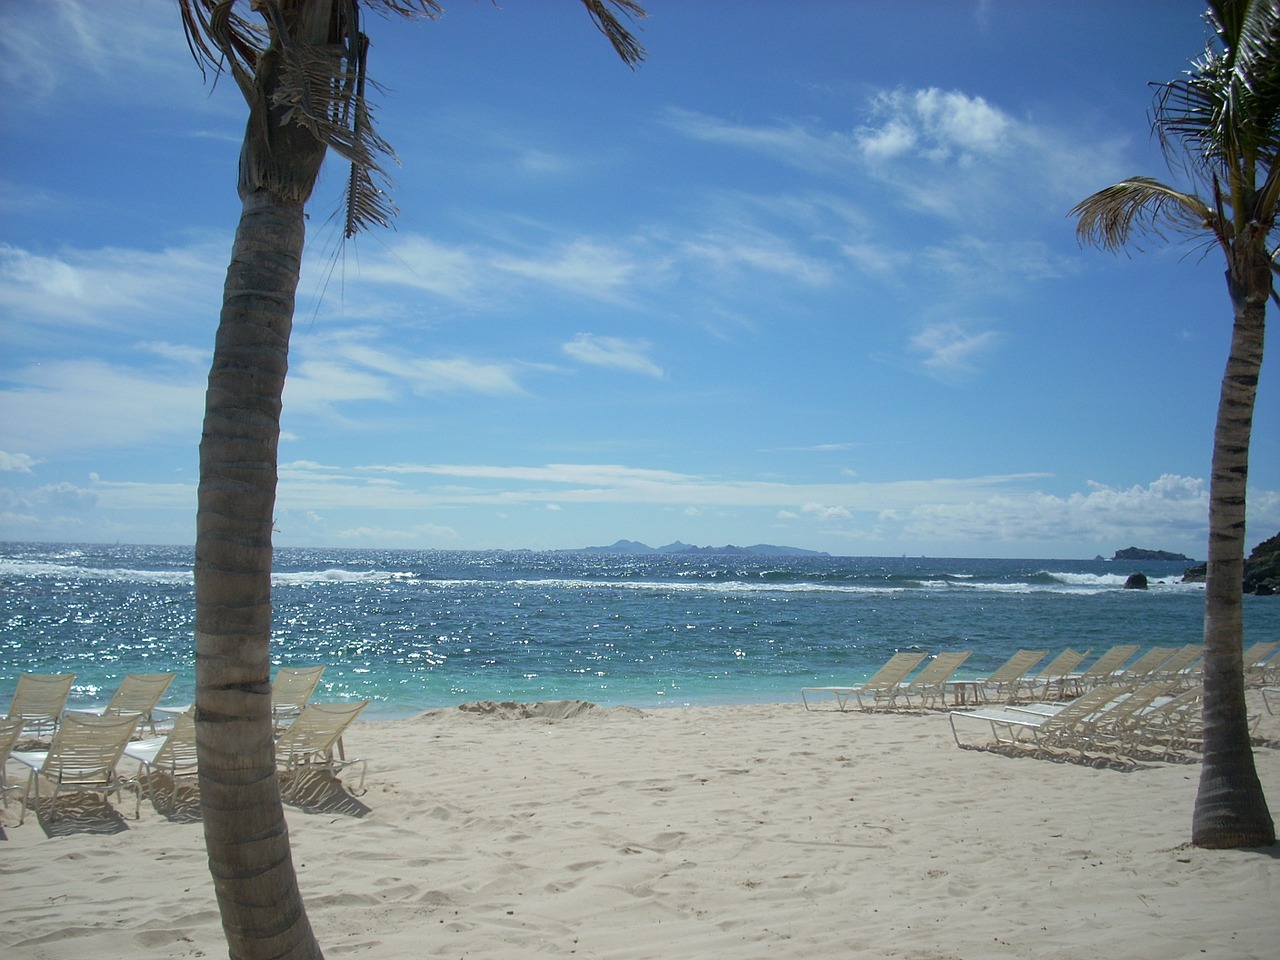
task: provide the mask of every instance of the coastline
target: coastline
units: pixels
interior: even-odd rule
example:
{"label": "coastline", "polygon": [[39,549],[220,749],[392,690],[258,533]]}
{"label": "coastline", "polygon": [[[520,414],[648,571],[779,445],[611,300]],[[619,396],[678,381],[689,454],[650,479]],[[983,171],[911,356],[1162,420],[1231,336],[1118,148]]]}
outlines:
{"label": "coastline", "polygon": [[[1187,847],[1199,765],[1155,763],[1124,772],[956,748],[945,714],[806,712],[798,702],[766,705],[657,709],[569,707],[554,715],[521,716],[529,710],[442,708],[409,719],[358,722],[347,736],[347,754],[369,760],[366,794],[313,813],[287,806],[294,858],[312,924],[328,956],[649,958],[663,955],[735,958],[836,956],[954,958],[1202,957],[1206,947],[1234,957],[1270,957],[1277,931],[1269,894],[1280,882],[1277,851],[1208,851]],[[0,844],[0,870],[6,889],[0,948],[9,956],[54,960],[99,956],[166,958],[226,955],[198,823],[169,820],[144,800],[142,818],[109,835],[77,828],[49,838],[33,816]],[[1257,765],[1275,815],[1280,804],[1280,749],[1256,747]],[[1280,722],[1249,692],[1261,715],[1258,735],[1280,742]],[[132,816],[131,798],[116,808]]]}

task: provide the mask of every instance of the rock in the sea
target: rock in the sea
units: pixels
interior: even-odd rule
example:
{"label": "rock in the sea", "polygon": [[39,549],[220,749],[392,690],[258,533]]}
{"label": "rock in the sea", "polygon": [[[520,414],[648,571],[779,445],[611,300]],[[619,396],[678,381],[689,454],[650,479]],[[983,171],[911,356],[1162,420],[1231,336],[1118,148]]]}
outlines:
{"label": "rock in the sea", "polygon": [[1124,584],[1124,589],[1135,589],[1144,590],[1148,589],[1148,578],[1143,572],[1136,572],[1129,575]]}

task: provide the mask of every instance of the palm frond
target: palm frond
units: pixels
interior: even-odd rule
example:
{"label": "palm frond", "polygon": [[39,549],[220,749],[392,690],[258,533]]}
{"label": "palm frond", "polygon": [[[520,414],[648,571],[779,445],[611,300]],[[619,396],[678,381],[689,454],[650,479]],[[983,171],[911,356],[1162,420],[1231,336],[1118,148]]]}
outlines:
{"label": "palm frond", "polygon": [[[384,164],[397,161],[390,145],[377,134],[366,90],[373,85],[366,75],[368,40],[361,27],[361,10],[410,18],[433,18],[442,11],[438,0],[333,0],[331,7],[306,0],[177,0],[188,46],[202,71],[231,72],[254,114],[266,125],[265,112],[270,111],[276,123],[300,125],[316,140],[351,163],[344,199],[344,236],[348,238],[370,225],[389,226],[396,213]],[[582,0],[592,19],[626,64],[634,66],[646,53],[621,19],[638,20],[648,16],[639,0]],[[281,190],[305,200],[311,188],[282,183]],[[254,171],[279,171],[289,164],[255,163]],[[246,7],[253,15],[240,15]]]}
{"label": "palm frond", "polygon": [[1070,215],[1078,217],[1077,234],[1080,241],[1114,251],[1126,246],[1133,235],[1139,233],[1164,239],[1164,228],[1169,227],[1185,233],[1193,233],[1207,230],[1219,236],[1231,225],[1222,223],[1213,209],[1197,196],[1177,190],[1152,178],[1132,177],[1097,192],[1072,208]]}
{"label": "palm frond", "polygon": [[615,8],[629,19],[638,20],[646,18],[647,14],[643,6],[636,0],[581,0],[591,17],[603,34],[607,37],[617,53],[627,65],[633,66],[644,59],[646,55],[645,49],[625,27],[610,7]]}

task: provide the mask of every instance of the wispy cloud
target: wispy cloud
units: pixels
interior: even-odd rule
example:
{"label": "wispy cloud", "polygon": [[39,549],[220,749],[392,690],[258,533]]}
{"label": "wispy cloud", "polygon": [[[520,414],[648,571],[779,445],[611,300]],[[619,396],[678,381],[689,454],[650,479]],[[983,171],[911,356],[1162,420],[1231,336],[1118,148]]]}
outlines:
{"label": "wispy cloud", "polygon": [[193,368],[166,372],[113,365],[97,360],[56,360],[28,367],[8,374],[9,386],[0,391],[0,448],[34,457],[75,454],[106,448],[131,448],[185,437],[196,443],[203,408],[204,384],[201,372]]}
{"label": "wispy cloud", "polygon": [[590,365],[623,370],[657,378],[665,376],[663,369],[649,357],[650,345],[644,341],[602,336],[581,332],[572,340],[562,345],[562,351],[579,362]]}
{"label": "wispy cloud", "polygon": [[911,346],[914,351],[923,355],[922,365],[932,374],[945,377],[973,371],[978,357],[998,344],[1000,336],[994,331],[969,332],[956,323],[941,323],[929,327],[912,337]]}

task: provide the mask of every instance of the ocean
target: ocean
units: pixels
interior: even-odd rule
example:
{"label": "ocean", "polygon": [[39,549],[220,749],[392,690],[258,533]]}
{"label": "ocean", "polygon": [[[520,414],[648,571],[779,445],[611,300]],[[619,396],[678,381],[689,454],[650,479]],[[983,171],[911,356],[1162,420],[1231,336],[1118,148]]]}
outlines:
{"label": "ocean", "polygon": [[[874,558],[502,551],[485,552],[279,549],[275,556],[272,658],[277,665],[326,664],[318,699],[371,699],[365,717],[391,719],[470,701],[586,700],[605,706],[657,707],[798,701],[800,687],[862,680],[899,649],[974,651],[957,676],[982,676],[1019,648],[1103,650],[1117,643],[1176,645],[1201,642],[1204,585],[1180,582],[1186,563],[1010,559]],[[177,671],[165,703],[190,702],[193,693],[193,552],[190,547],[0,543],[0,703],[7,704],[21,672],[75,672],[70,706],[104,703],[124,673]],[[1280,596],[1245,598],[1246,643],[1280,639]],[[1147,591],[1123,589],[1126,576],[1140,569],[1151,581]]]}

